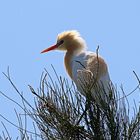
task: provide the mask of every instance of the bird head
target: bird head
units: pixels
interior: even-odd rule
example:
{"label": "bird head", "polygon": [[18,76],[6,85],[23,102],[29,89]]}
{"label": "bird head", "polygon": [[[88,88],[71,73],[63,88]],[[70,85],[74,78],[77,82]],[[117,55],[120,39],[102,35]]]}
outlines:
{"label": "bird head", "polygon": [[41,53],[43,53],[53,50],[59,50],[72,52],[76,51],[74,52],[78,51],[83,50],[86,46],[84,39],[80,36],[79,32],[76,31],[76,30],[72,30],[70,31],[66,31],[59,34],[58,33],[57,40],[56,44],[42,51]]}

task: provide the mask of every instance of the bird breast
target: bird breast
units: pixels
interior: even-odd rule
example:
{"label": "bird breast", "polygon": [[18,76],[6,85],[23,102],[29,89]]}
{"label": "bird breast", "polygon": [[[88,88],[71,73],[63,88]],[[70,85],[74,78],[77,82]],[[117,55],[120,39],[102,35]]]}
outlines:
{"label": "bird breast", "polygon": [[66,54],[65,59],[65,63],[66,69],[69,75],[76,84],[78,89],[80,89],[80,87],[79,80],[80,82],[80,83],[85,82],[87,83],[85,84],[91,84],[91,81],[93,84],[93,78],[99,82],[100,81],[104,83],[106,83],[110,81],[109,75],[108,73],[107,66],[105,62],[102,57],[97,55],[96,53],[90,52],[86,51],[88,52],[83,52],[77,55],[73,55],[73,56],[69,54]]}
{"label": "bird breast", "polygon": [[97,80],[101,78],[103,76],[108,72],[106,63],[105,62],[102,57],[96,54],[97,53],[89,52],[84,52],[78,55],[79,56],[72,57],[70,64],[72,69],[72,76],[73,80],[75,77],[77,80],[77,72],[80,70],[87,70],[91,72],[92,72],[94,78],[98,79]]}

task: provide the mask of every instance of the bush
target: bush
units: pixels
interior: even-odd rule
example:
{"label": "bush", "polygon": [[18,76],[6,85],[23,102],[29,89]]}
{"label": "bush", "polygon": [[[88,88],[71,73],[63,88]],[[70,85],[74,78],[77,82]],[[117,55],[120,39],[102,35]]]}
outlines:
{"label": "bush", "polygon": [[[117,90],[113,86],[109,86],[109,93],[106,93],[100,85],[96,83],[94,87],[98,96],[92,97],[91,92],[87,86],[87,88],[85,96],[81,95],[77,90],[73,82],[71,83],[66,79],[58,76],[55,71],[57,79],[58,80],[54,81],[54,77],[51,77],[49,73],[45,70],[45,74],[42,75],[40,82],[40,88],[36,91],[33,87],[29,85],[30,90],[35,97],[35,108],[25,99],[23,95],[16,87],[11,79],[9,72],[5,75],[8,79],[18,94],[21,98],[23,104],[19,104],[18,102],[11,99],[1,92],[1,94],[8,98],[10,100],[15,103],[23,109],[26,115],[31,117],[31,118],[37,126],[34,130],[34,132],[31,132],[22,127],[24,125],[16,125],[9,121],[13,125],[19,129],[21,135],[21,139],[31,139],[54,140],[140,140],[140,107],[131,120],[128,112],[129,108],[126,107],[127,100],[127,96],[123,91],[122,87],[122,92],[124,95],[121,99]],[[7,139],[7,140],[12,138],[5,126],[5,135],[1,135],[1,139]],[[22,120],[17,113],[19,124],[21,124]],[[104,94],[104,98],[100,96]],[[1,115],[4,119],[8,120]],[[138,80],[139,80],[136,74],[135,74]],[[140,86],[137,86],[136,90]],[[19,137],[16,138],[19,139]]]}

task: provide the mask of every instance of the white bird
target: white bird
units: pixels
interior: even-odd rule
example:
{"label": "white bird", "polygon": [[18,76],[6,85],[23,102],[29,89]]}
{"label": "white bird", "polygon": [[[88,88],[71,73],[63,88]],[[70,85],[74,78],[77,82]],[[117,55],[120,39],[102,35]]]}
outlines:
{"label": "white bird", "polygon": [[[94,52],[87,51],[87,46],[84,39],[81,36],[78,31],[72,30],[70,31],[66,31],[59,34],[58,35],[56,44],[42,51],[41,53],[44,53],[53,50],[59,50],[64,51],[66,52],[64,60],[65,65],[67,73],[68,73],[71,78],[75,83],[79,91],[84,95],[85,95],[85,88],[89,88],[91,84],[92,86],[93,84],[93,82],[100,83],[107,93],[108,91],[108,86],[110,82],[110,79],[108,71],[107,65],[103,58],[96,53]],[[83,89],[82,85],[86,86]],[[94,90],[94,88],[91,89]],[[92,93],[95,94],[95,93],[96,92]]]}

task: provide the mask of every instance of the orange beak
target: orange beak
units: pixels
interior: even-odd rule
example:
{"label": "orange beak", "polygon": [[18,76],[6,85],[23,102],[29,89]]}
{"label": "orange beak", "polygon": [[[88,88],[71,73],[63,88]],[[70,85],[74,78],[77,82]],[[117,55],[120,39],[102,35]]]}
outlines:
{"label": "orange beak", "polygon": [[45,53],[52,50],[56,49],[58,47],[57,43],[56,45],[54,45],[42,51],[41,53]]}

